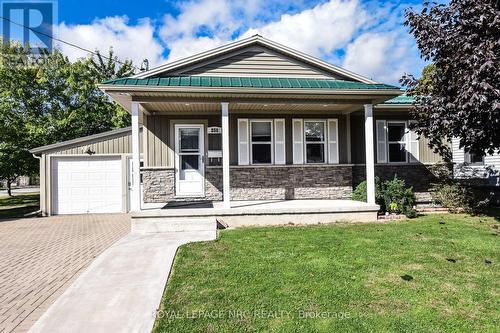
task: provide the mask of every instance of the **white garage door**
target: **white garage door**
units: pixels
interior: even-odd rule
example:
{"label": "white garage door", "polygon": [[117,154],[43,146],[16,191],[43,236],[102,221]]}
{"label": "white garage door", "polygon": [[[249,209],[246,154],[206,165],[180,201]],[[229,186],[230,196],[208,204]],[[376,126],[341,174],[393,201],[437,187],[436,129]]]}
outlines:
{"label": "white garage door", "polygon": [[122,178],[121,157],[104,157],[94,156],[92,157],[76,157],[52,158],[52,192],[53,214],[109,213],[122,212]]}

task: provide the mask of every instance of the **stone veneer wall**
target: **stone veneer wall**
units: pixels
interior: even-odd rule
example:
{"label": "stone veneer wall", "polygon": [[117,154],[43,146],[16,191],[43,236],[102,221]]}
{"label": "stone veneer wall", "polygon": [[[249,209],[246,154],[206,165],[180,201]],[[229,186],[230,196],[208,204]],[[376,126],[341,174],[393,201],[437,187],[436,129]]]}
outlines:
{"label": "stone veneer wall", "polygon": [[[231,167],[231,200],[307,199],[350,199],[352,192],[353,177],[352,166],[335,165],[319,166],[283,166],[261,167]],[[143,168],[144,203],[157,203],[173,201],[198,200],[222,200],[222,168],[206,168],[205,173],[205,197],[183,199],[175,198],[175,178],[174,169]]]}
{"label": "stone veneer wall", "polygon": [[[439,164],[392,164],[375,165],[375,176],[379,177],[382,180],[388,180],[392,179],[396,176],[404,180],[407,186],[412,186],[417,198],[417,202],[427,202],[432,200],[431,195],[431,191],[433,184],[436,184],[439,180],[451,176],[451,171],[452,169],[450,164],[441,163]],[[366,179],[366,165],[357,165],[353,167],[353,188]]]}
{"label": "stone veneer wall", "polygon": [[336,165],[319,165],[317,166],[283,166],[261,167],[233,167],[231,170],[231,199],[236,200],[261,200],[284,199],[350,199],[352,192],[352,166]]}
{"label": "stone veneer wall", "polygon": [[205,171],[205,197],[195,198],[175,198],[175,170],[171,168],[167,169],[151,168],[142,169],[143,180],[144,202],[149,203],[162,203],[172,201],[177,201],[216,200],[222,200],[222,169],[217,169],[207,168]]}

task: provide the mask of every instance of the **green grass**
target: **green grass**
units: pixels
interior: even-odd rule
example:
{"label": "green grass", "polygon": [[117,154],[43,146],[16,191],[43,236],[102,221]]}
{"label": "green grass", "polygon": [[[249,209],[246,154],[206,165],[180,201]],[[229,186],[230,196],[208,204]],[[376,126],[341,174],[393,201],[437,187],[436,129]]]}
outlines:
{"label": "green grass", "polygon": [[18,194],[11,197],[5,196],[0,197],[0,219],[5,219],[22,217],[28,214],[35,212],[39,210],[39,193],[29,193],[27,194]]}
{"label": "green grass", "polygon": [[425,216],[417,219],[383,224],[347,224],[304,227],[283,227],[253,228],[221,231],[219,240],[212,242],[188,244],[179,249],[162,301],[153,332],[472,332],[498,332],[500,312],[500,274],[499,219],[494,217],[474,217],[447,214]]}

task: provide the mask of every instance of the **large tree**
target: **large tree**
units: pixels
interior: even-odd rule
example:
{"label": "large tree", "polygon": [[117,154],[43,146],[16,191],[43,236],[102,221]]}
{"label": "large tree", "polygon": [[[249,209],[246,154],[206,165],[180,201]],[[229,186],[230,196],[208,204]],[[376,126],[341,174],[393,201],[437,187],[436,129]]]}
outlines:
{"label": "large tree", "polygon": [[111,129],[128,125],[124,110],[105,95],[97,88],[97,84],[105,80],[133,74],[133,65],[129,62],[120,63],[110,50],[109,57],[98,54],[94,57],[82,59],[72,62],[58,50],[40,55],[32,55],[27,48],[15,43],[1,44],[0,81],[0,179],[6,180],[9,186],[19,175],[32,175],[38,172],[38,163],[27,151],[31,148],[77,137],[99,133]]}
{"label": "large tree", "polygon": [[432,62],[420,80],[410,75],[406,75],[401,79],[409,94],[415,95],[417,99],[413,115],[418,120],[416,131],[430,139],[430,145],[449,157],[450,151],[447,140],[454,137],[460,139],[460,146],[471,152],[492,154],[500,149],[500,14],[498,0],[452,0],[447,4],[424,2],[421,12],[416,12],[411,8],[406,11],[406,24],[415,38],[424,60]]}

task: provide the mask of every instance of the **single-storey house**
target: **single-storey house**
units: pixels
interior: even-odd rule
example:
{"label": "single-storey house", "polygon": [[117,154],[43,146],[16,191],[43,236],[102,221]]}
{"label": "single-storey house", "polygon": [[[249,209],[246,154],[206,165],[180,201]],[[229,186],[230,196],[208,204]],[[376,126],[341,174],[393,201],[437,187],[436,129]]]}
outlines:
{"label": "single-storey house", "polygon": [[397,87],[377,82],[262,37],[256,35],[125,78],[108,81],[100,85],[101,89],[131,114],[132,127],[33,149],[32,153],[40,159],[41,209],[46,214],[61,214],[139,211],[148,204],[184,201],[220,201],[226,209],[230,209],[232,201],[247,200],[350,199],[354,187],[366,178],[368,186],[368,203],[375,204],[374,176],[389,179],[397,175],[417,192],[419,200],[429,200],[428,190],[438,174],[449,169],[446,163],[428,147],[426,138],[419,138],[409,129],[411,100]]}

